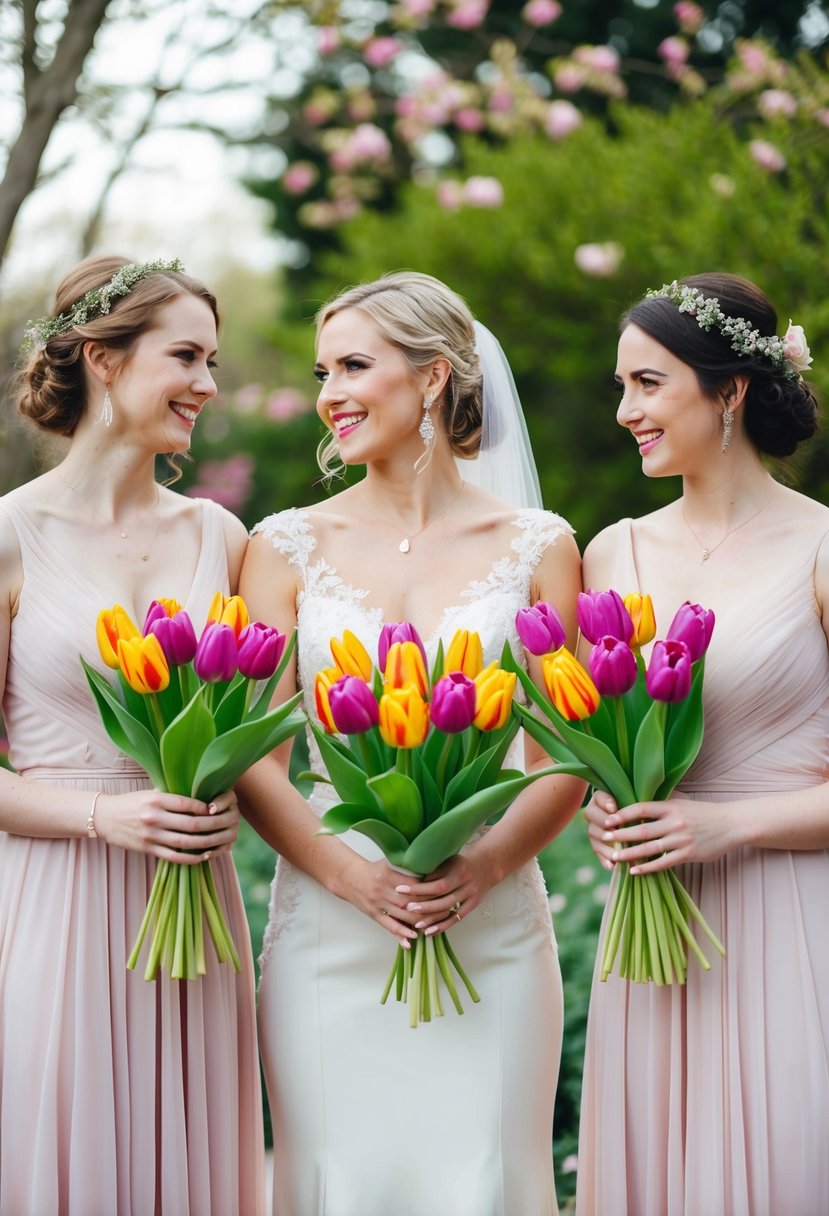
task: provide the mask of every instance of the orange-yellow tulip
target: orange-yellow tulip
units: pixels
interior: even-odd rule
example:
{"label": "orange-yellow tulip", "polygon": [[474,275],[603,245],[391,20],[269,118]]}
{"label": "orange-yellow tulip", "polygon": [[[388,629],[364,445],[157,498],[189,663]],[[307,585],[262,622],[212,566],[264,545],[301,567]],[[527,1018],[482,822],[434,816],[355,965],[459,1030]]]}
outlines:
{"label": "orange-yellow tulip", "polygon": [[384,674],[384,689],[401,688],[410,684],[416,686],[421,696],[425,696],[429,687],[428,676],[420,647],[413,641],[395,642],[389,647]]}
{"label": "orange-yellow tulip", "polygon": [[315,702],[318,717],[328,734],[334,734],[338,732],[331,712],[328,693],[332,685],[343,676],[343,672],[337,667],[331,667],[319,671],[315,678]]}
{"label": "orange-yellow tulip", "polygon": [[379,727],[382,737],[389,746],[400,748],[413,748],[419,746],[424,740],[429,730],[429,707],[416,686],[410,684],[400,688],[389,688],[382,696],[379,703]]}
{"label": "orange-yellow tulip", "polygon": [[567,649],[563,647],[557,651],[542,658],[542,670],[544,682],[550,699],[557,710],[570,721],[581,720],[593,714],[600,704],[601,697],[589,673]]}
{"label": "orange-yellow tulip", "polygon": [[155,634],[150,634],[145,637],[138,637],[130,639],[118,639],[117,652],[121,671],[126,681],[135,691],[143,694],[163,691],[169,685],[170,679],[169,667],[161,645]]}
{"label": "orange-yellow tulip", "polygon": [[244,600],[238,595],[226,597],[219,591],[214,596],[208,612],[206,624],[215,623],[229,625],[234,631],[237,641],[242,630],[250,624],[249,612]]}
{"label": "orange-yellow tulip", "polygon": [[96,638],[103,661],[107,666],[116,669],[120,666],[117,651],[118,641],[137,638],[141,636],[136,626],[123,608],[117,604],[111,609],[104,609],[98,614],[96,629]]}
{"label": "orange-yellow tulip", "polygon": [[652,601],[650,595],[644,594],[632,593],[624,597],[623,602],[633,622],[634,632],[629,644],[633,649],[637,650],[652,640],[656,632],[656,625]]}
{"label": "orange-yellow tulip", "polygon": [[516,675],[500,668],[497,663],[493,662],[480,672],[474,681],[476,689],[476,710],[473,724],[480,730],[489,731],[498,729],[505,725],[509,715],[516,682]]}
{"label": "orange-yellow tulip", "polygon": [[444,668],[444,673],[459,671],[474,680],[483,670],[483,659],[481,641],[477,632],[460,629],[456,632],[445,655]]}
{"label": "orange-yellow tulip", "polygon": [[372,668],[372,661],[366,649],[356,636],[349,630],[345,630],[341,640],[334,638],[330,639],[330,647],[333,658],[339,669],[341,675],[350,675],[359,677],[366,682],[370,680]]}

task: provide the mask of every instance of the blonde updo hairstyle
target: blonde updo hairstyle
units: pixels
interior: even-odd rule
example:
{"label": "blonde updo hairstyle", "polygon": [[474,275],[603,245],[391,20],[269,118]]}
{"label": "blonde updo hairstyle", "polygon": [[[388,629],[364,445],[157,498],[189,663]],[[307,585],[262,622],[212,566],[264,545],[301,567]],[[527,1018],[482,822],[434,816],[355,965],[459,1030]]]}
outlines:
{"label": "blonde updo hairstyle", "polygon": [[[119,366],[127,360],[136,341],[156,324],[159,309],[176,296],[187,294],[204,299],[219,326],[217,299],[202,283],[181,272],[164,270],[153,272],[135,284],[128,293],[113,300],[109,312],[50,337],[42,350],[33,350],[19,372],[17,402],[18,412],[43,431],[64,436],[72,436],[87,407],[87,389],[83,348],[87,341],[100,342],[116,353],[116,362]],[[86,259],[73,268],[57,288],[53,315],[57,316],[70,310],[88,291],[105,286],[121,268],[132,264],[129,258],[113,255],[97,255]]]}
{"label": "blonde updo hairstyle", "polygon": [[[480,450],[482,427],[482,375],[476,346],[472,315],[464,300],[441,281],[429,275],[411,271],[392,272],[376,280],[347,289],[324,306],[316,316],[317,336],[330,318],[348,309],[359,308],[371,317],[383,338],[402,352],[413,371],[420,372],[438,359],[446,359],[451,370],[436,412],[448,438],[453,455],[465,459],[474,459]],[[320,443],[317,454],[318,465],[327,478],[343,473],[336,438],[329,434]]]}

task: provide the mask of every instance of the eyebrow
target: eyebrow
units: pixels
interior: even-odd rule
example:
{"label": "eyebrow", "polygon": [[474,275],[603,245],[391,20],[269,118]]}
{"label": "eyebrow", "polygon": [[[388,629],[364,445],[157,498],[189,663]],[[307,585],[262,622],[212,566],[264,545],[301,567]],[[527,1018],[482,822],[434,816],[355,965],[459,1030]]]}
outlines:
{"label": "eyebrow", "polygon": [[[186,347],[200,353],[206,349],[200,343],[195,340],[187,338],[180,338],[178,339],[172,339],[169,344],[171,347]],[[216,347],[212,351],[208,352],[210,357],[214,356],[218,352]]]}
{"label": "eyebrow", "polygon": [[[630,374],[631,379],[636,380],[644,376],[656,376],[664,378],[667,377],[668,373],[655,369],[647,368],[633,370]],[[614,379],[618,381],[621,378],[617,370],[614,374]]]}
{"label": "eyebrow", "polygon": [[[338,365],[342,365],[356,358],[364,359],[373,363],[376,362],[376,357],[356,351],[354,351],[337,358],[335,361]],[[314,371],[325,369],[325,365],[319,361],[316,361],[313,366]]]}

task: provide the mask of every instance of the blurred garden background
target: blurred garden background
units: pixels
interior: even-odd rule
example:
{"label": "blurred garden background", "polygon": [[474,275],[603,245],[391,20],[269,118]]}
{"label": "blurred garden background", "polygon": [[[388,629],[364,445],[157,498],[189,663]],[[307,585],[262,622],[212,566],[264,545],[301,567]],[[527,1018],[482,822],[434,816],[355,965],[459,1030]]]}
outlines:
{"label": "blurred garden background", "polygon": [[[61,456],[15,420],[10,384],[25,321],[48,311],[53,286],[78,257],[105,249],[139,259],[178,256],[217,292],[223,311],[217,397],[198,426],[181,491],[216,498],[251,525],[266,513],[322,497],[314,455],[320,429],[314,410],[312,318],[319,305],[343,286],[406,266],[445,278],[500,339],[514,368],[538,462],[545,504],[571,519],[581,544],[621,514],[639,515],[673,496],[676,486],[642,479],[634,447],[616,425],[613,377],[618,315],[647,288],[702,270],[728,270],[757,280],[778,307],[781,333],[790,317],[805,328],[823,401],[829,386],[829,79],[827,6],[817,0],[732,0],[703,4],[655,0],[185,0],[3,0],[0,7],[0,492],[5,492]],[[554,1140],[560,1200],[574,1193],[579,1085],[587,994],[605,886],[578,821],[542,855],[560,947],[568,1017]],[[247,831],[236,849],[257,950],[264,927],[273,856]],[[829,446],[824,435],[778,475],[824,502],[829,501]]]}

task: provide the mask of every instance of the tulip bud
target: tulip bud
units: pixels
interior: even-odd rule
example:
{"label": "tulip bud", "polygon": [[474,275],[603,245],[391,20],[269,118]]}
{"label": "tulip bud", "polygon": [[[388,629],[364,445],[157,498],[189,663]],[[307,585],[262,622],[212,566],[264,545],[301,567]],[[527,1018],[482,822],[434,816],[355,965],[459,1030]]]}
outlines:
{"label": "tulip bud", "polygon": [[427,666],[427,658],[424,646],[419,634],[413,625],[407,622],[394,622],[383,625],[378,644],[378,667],[381,672],[385,672],[389,649],[393,643],[407,641],[415,643],[420,650],[424,663],[424,667]]}
{"label": "tulip bud", "polygon": [[647,692],[655,700],[667,702],[677,702],[685,699],[690,692],[692,672],[691,652],[684,641],[669,640],[655,642],[645,679]]}
{"label": "tulip bud", "polygon": [[133,638],[118,640],[117,649],[120,668],[125,680],[135,691],[143,694],[163,691],[169,685],[170,677],[169,668],[158,638],[151,634],[143,638],[139,635]]}
{"label": "tulip bud", "polygon": [[98,615],[96,627],[96,638],[103,661],[108,666],[116,670],[120,665],[117,652],[118,641],[132,639],[141,636],[137,628],[121,605],[114,605],[112,609],[104,609]]}
{"label": "tulip bud", "polygon": [[320,670],[315,677],[315,703],[318,717],[328,734],[338,733],[331,711],[329,699],[329,693],[334,684],[342,677],[342,673],[337,666]]}
{"label": "tulip bud", "polygon": [[681,641],[687,645],[692,662],[696,662],[706,651],[710,642],[715,620],[713,611],[704,609],[698,605],[685,601],[678,610],[667,632],[667,639]]}
{"label": "tulip bud", "polygon": [[238,646],[236,634],[231,624],[221,623],[213,623],[206,626],[199,639],[194,658],[194,669],[199,678],[209,683],[231,680],[237,671]]}
{"label": "tulip bud", "polygon": [[633,635],[629,643],[636,651],[654,638],[656,631],[656,625],[651,595],[643,595],[636,593],[632,593],[624,597],[623,603],[629,614],[633,623]]}
{"label": "tulip bud", "polygon": [[332,720],[338,732],[349,735],[365,733],[378,723],[379,717],[378,704],[369,685],[358,677],[347,675],[339,678],[328,690],[328,701]]}
{"label": "tulip bud", "polygon": [[151,627],[154,621],[172,617],[182,610],[182,606],[177,600],[168,598],[159,598],[152,601],[147,611],[142,629],[142,635],[146,636],[151,631]]}
{"label": "tulip bud", "polygon": [[460,671],[473,680],[479,675],[483,668],[483,660],[481,640],[477,632],[464,630],[457,630],[446,652],[444,664],[444,672]]}
{"label": "tulip bud", "polygon": [[332,637],[330,641],[330,649],[335,662],[339,668],[341,673],[358,677],[365,681],[369,680],[371,676],[372,666],[371,658],[363,645],[359,640],[350,630],[345,630],[341,641]]}
{"label": "tulip bud", "polygon": [[388,746],[408,749],[419,746],[425,740],[429,727],[429,707],[415,686],[410,684],[404,687],[387,689],[381,697],[379,705],[379,726],[381,735]]}
{"label": "tulip bud", "polygon": [[511,672],[506,672],[493,662],[475,678],[476,696],[476,711],[473,724],[479,729],[485,731],[500,729],[508,720],[516,682],[516,675]]}
{"label": "tulip bud", "polygon": [[477,691],[475,683],[461,672],[450,672],[437,681],[432,692],[431,709],[431,718],[435,726],[441,731],[448,734],[458,733],[468,728],[474,720],[477,703]]}
{"label": "tulip bud", "polygon": [[392,642],[388,652],[384,673],[384,688],[401,688],[408,684],[414,685],[422,696],[426,695],[429,685],[425,663],[418,645],[414,641]]}
{"label": "tulip bud", "polygon": [[167,616],[163,615],[154,617],[146,630],[147,635],[152,634],[158,638],[169,665],[178,666],[190,662],[195,656],[197,645],[195,631],[189,616],[184,610],[177,610],[175,615]]}
{"label": "tulip bud", "polygon": [[601,700],[600,695],[588,672],[566,648],[562,648],[553,654],[542,657],[542,673],[546,689],[552,703],[561,715],[570,721],[582,720],[596,712]]}
{"label": "tulip bud", "polygon": [[588,657],[588,666],[596,687],[602,696],[619,696],[628,691],[636,682],[638,671],[636,660],[632,649],[628,644],[610,636],[600,638]]}
{"label": "tulip bud", "polygon": [[244,600],[239,595],[226,597],[221,592],[217,592],[214,596],[208,613],[206,625],[213,623],[226,625],[231,627],[237,640],[242,630],[250,623],[249,613]]}
{"label": "tulip bud", "polygon": [[629,643],[633,635],[634,629],[632,620],[618,592],[611,590],[604,592],[589,591],[578,594],[577,612],[578,624],[582,634],[590,642],[594,644],[603,636],[610,636]]}
{"label": "tulip bud", "polygon": [[550,604],[543,600],[534,605],[520,609],[516,615],[515,622],[516,629],[523,645],[529,653],[538,656],[558,650],[566,642],[566,630],[557,610]]}
{"label": "tulip bud", "polygon": [[256,680],[265,680],[270,678],[277,669],[286,644],[286,635],[274,628],[257,621],[252,622],[241,631],[238,640],[238,669],[245,677]]}

